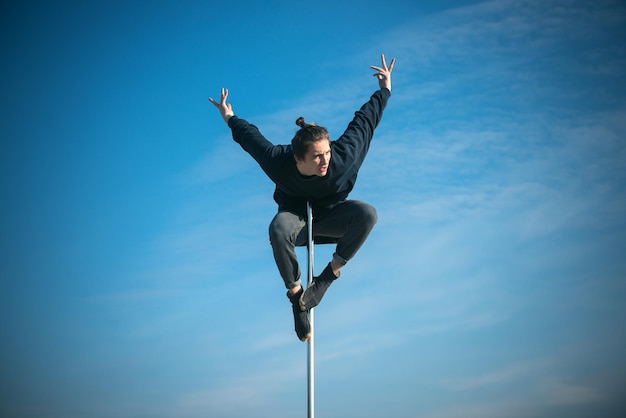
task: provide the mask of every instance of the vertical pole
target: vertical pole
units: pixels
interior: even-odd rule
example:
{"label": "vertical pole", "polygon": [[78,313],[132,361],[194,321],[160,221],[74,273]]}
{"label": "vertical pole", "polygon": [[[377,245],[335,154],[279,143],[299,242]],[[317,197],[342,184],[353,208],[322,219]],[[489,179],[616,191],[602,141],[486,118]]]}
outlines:
{"label": "vertical pole", "polygon": [[[314,313],[312,308],[310,312],[311,337],[308,343],[308,379],[307,383],[308,395],[308,418],[314,418]],[[307,201],[307,216],[308,238],[307,249],[308,247],[308,272],[307,287],[311,285],[313,278],[314,253],[313,226],[313,217],[311,205],[309,201]]]}

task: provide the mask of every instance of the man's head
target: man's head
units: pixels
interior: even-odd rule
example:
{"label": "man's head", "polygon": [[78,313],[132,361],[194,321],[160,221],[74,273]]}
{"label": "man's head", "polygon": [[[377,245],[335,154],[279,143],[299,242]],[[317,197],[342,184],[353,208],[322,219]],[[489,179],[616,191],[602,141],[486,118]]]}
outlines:
{"label": "man's head", "polygon": [[318,125],[305,123],[304,118],[301,117],[296,120],[296,124],[301,127],[296,133],[291,143],[298,170],[301,174],[308,176],[318,175],[322,177],[326,175],[329,166],[331,155],[330,141],[327,129]]}

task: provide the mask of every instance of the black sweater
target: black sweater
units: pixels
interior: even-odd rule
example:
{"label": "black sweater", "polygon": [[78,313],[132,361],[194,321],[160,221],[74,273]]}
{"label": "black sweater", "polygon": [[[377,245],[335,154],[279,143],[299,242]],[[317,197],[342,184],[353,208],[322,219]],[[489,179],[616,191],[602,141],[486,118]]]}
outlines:
{"label": "black sweater", "polygon": [[336,140],[330,142],[331,158],[326,176],[303,176],[298,172],[291,145],[274,145],[261,134],[257,127],[236,116],[230,117],[228,124],[232,131],[233,139],[256,160],[267,175],[275,184],[274,200],[277,202],[279,211],[289,211],[305,216],[306,200],[310,200],[316,216],[323,216],[326,209],[346,199],[354,187],[359,169],[366,156],[375,130],[382,116],[383,111],[390,96],[390,90],[383,88],[374,93],[368,102],[362,106],[348,126],[345,132]]}

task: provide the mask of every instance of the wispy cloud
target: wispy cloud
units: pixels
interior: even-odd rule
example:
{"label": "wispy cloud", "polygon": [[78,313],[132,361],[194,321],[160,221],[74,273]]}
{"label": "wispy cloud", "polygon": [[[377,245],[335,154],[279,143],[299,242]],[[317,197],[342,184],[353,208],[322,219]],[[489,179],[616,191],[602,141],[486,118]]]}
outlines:
{"label": "wispy cloud", "polygon": [[176,414],[193,417],[205,416],[208,412],[211,416],[230,417],[253,416],[262,416],[266,414],[278,417],[287,417],[293,410],[289,407],[294,403],[287,398],[282,402],[275,401],[291,391],[285,389],[291,386],[298,386],[297,381],[304,382],[306,370],[289,362],[284,362],[273,366],[272,370],[265,368],[260,372],[232,377],[218,381],[212,388],[195,390],[179,396],[176,403]]}
{"label": "wispy cloud", "polygon": [[459,378],[451,378],[443,380],[442,384],[450,390],[455,391],[474,390],[489,386],[508,384],[535,374],[547,364],[545,361],[534,361],[510,364],[501,369],[491,371],[473,377]]}
{"label": "wispy cloud", "polygon": [[544,398],[544,402],[550,405],[578,405],[596,402],[602,399],[603,397],[596,388],[588,385],[573,383],[567,383],[559,380],[551,379],[544,382],[541,386],[541,392]]}
{"label": "wispy cloud", "polygon": [[586,382],[582,383],[577,379],[567,376],[557,377],[559,366],[573,359],[570,353],[562,352],[565,358],[552,357],[511,363],[498,369],[491,370],[470,377],[442,379],[440,383],[448,390],[454,392],[462,392],[467,391],[476,393],[482,390],[496,391],[503,394],[500,398],[489,403],[468,401],[462,407],[443,409],[431,416],[436,417],[446,417],[467,416],[472,417],[485,416],[489,417],[504,416],[546,416],[550,413],[559,415],[558,409],[553,409],[560,407],[564,412],[569,407],[594,406],[604,398],[600,388]]}

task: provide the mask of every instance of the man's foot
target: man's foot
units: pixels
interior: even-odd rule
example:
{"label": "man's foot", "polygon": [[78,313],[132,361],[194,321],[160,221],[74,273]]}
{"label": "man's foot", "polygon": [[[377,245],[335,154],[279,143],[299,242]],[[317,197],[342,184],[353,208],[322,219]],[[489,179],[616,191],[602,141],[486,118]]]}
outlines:
{"label": "man's foot", "polygon": [[303,294],[303,290],[302,287],[299,291],[294,294],[287,292],[287,296],[292,304],[292,309],[294,317],[294,324],[296,333],[299,339],[304,342],[310,339],[312,334],[311,329],[308,311],[302,311],[300,308],[300,301]]}
{"label": "man's foot", "polygon": [[318,305],[321,301],[326,291],[330,286],[338,277],[334,275],[330,262],[318,277],[314,277],[313,281],[304,292],[299,304],[302,311],[307,311]]}

